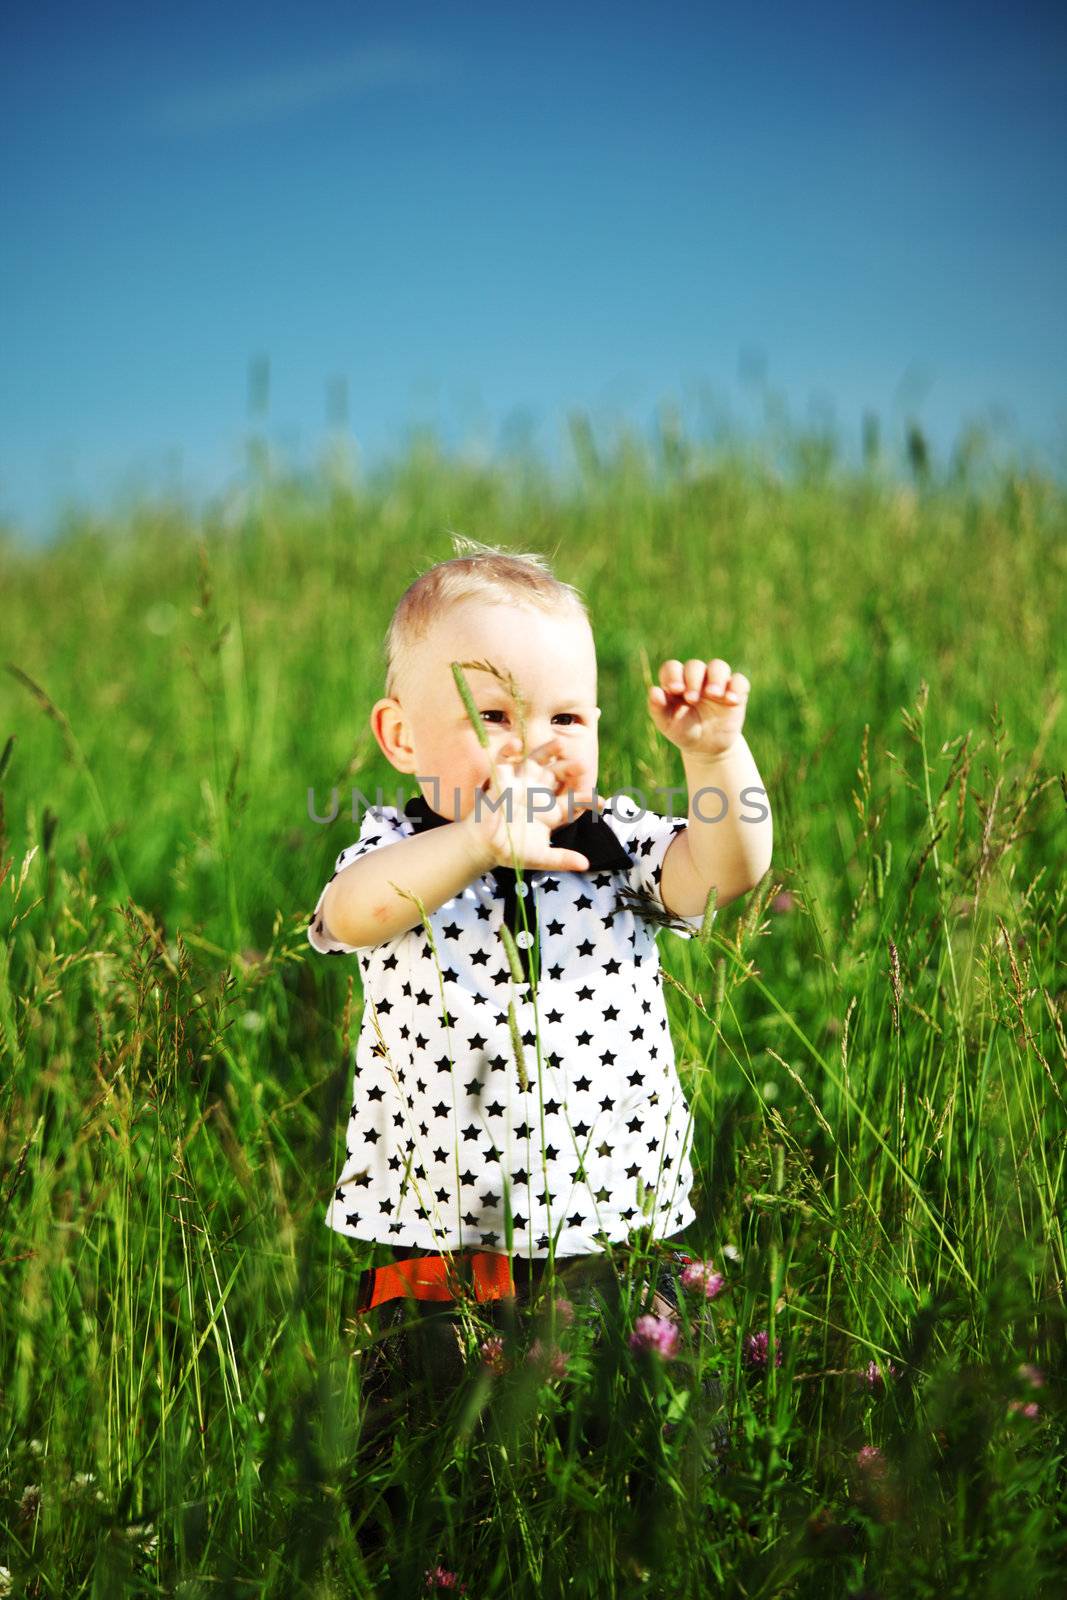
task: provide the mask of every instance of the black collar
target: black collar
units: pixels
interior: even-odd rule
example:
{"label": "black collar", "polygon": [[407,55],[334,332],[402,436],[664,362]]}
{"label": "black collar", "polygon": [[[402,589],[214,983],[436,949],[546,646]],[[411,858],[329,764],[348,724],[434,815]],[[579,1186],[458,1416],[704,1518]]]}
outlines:
{"label": "black collar", "polygon": [[[608,823],[587,808],[570,822],[550,831],[552,847],[572,850],[587,857],[590,871],[608,868],[629,868],[634,863]],[[414,822],[416,832],[446,824],[451,820],[435,813],[421,794],[409,798],[404,808],[405,815]],[[515,870],[508,867],[492,868],[494,877],[503,885],[514,882]]]}

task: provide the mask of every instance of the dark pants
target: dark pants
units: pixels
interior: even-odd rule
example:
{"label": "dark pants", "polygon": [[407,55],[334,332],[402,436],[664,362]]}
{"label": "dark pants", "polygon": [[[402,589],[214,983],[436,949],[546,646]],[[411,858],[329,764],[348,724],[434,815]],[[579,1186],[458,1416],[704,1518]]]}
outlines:
{"label": "dark pants", "polygon": [[[361,1382],[366,1405],[360,1447],[365,1459],[388,1457],[395,1436],[406,1440],[439,1422],[459,1389],[482,1364],[477,1354],[471,1362],[455,1303],[399,1297],[364,1313],[361,1319],[374,1341],[363,1351]],[[684,1263],[678,1237],[660,1241],[643,1263],[629,1264],[625,1246],[613,1246],[614,1262],[605,1254],[556,1259],[551,1284],[545,1284],[547,1261],[512,1258],[516,1296],[479,1304],[477,1314],[489,1326],[486,1338],[498,1332],[508,1348],[525,1348],[529,1340],[510,1341],[522,1330],[552,1343],[546,1324],[549,1301],[565,1299],[576,1309],[589,1306],[595,1333],[594,1351],[603,1344],[604,1324],[618,1310],[627,1272],[635,1288],[629,1322],[643,1311],[688,1321],[706,1350],[716,1343],[711,1309],[698,1291],[685,1291],[677,1280]],[[724,1464],[727,1429],[719,1379],[706,1372],[689,1401],[694,1419],[686,1440],[684,1474],[692,1486]],[[582,1421],[581,1446],[595,1448],[607,1438],[608,1429],[595,1403]],[[429,1252],[393,1247],[394,1258],[405,1259]],[[531,1320],[532,1303],[539,1305],[536,1321]],[[678,1429],[670,1425],[662,1430],[669,1436]],[[686,1312],[678,1311],[684,1297]]]}

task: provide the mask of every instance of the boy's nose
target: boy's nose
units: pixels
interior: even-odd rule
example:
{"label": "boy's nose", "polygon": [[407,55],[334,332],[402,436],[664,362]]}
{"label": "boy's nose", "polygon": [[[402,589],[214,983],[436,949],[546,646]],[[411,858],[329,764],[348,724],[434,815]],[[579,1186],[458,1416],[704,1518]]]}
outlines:
{"label": "boy's nose", "polygon": [[[551,756],[559,756],[563,754],[562,742],[556,734],[541,738],[537,743],[535,731],[531,726],[527,728],[528,742],[525,748],[527,758],[543,762]],[[523,754],[523,744],[516,730],[501,746],[501,758],[510,761],[518,760]]]}
{"label": "boy's nose", "polygon": [[533,729],[531,731],[531,740],[528,751],[529,758],[543,762],[553,756],[560,756],[564,753],[562,741],[555,734],[543,739],[539,742],[535,742]]}

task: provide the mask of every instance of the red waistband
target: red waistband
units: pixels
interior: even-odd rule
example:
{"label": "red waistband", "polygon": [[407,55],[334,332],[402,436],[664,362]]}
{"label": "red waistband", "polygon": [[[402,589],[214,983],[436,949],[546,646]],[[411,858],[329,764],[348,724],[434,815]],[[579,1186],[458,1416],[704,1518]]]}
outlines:
{"label": "red waistband", "polygon": [[[453,1301],[467,1292],[482,1303],[517,1294],[507,1254],[484,1251],[465,1251],[450,1255],[422,1255],[399,1260],[376,1268],[366,1268],[360,1277],[356,1308],[357,1314],[401,1296],[428,1301]],[[676,1262],[686,1263],[693,1259],[687,1252],[670,1245],[659,1247]],[[459,1262],[469,1263],[469,1274],[462,1274],[456,1269]]]}
{"label": "red waistband", "polygon": [[[375,1268],[368,1268],[361,1276],[357,1310],[363,1311],[402,1295],[428,1301],[450,1301],[456,1299],[469,1288],[456,1271],[455,1258],[441,1255],[427,1255],[410,1258]],[[464,1257],[470,1264],[472,1281],[469,1289],[480,1303],[515,1294],[515,1287],[507,1255],[494,1252],[471,1252]]]}

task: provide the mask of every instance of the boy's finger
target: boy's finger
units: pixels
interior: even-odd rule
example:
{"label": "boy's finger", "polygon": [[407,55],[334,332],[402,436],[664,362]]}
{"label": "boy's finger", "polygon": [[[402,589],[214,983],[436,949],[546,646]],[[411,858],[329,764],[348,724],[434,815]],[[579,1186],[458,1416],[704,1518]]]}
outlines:
{"label": "boy's finger", "polygon": [[555,814],[560,798],[558,790],[550,775],[545,775],[539,781],[529,784],[525,790],[526,800],[526,813],[527,820],[534,823],[541,822],[548,822]]}
{"label": "boy's finger", "polygon": [[573,762],[565,762],[557,763],[553,769],[553,777],[559,782],[565,782],[569,778],[580,778],[585,764],[578,759]]}
{"label": "boy's finger", "polygon": [[685,685],[683,675],[682,663],[677,658],[670,658],[661,664],[660,673],[660,686],[666,691],[672,693],[679,693],[684,692]]}
{"label": "boy's finger", "polygon": [[715,658],[707,662],[707,693],[713,698],[720,700],[724,697],[731,670],[729,664],[721,658]]}
{"label": "boy's finger", "polygon": [[571,807],[563,806],[559,807],[558,814],[549,818],[547,824],[550,833],[554,833],[561,829],[568,827],[576,823],[585,810],[590,809],[576,800]]}
{"label": "boy's finger", "polygon": [[557,795],[557,802],[560,810],[565,813],[569,810],[574,813],[581,809],[592,809],[596,803],[601,802],[602,797],[579,793],[572,790],[565,789]]}
{"label": "boy's finger", "polygon": [[539,865],[547,868],[572,871],[585,871],[589,869],[590,863],[587,857],[576,852],[560,849],[549,849],[545,854],[545,858]]}
{"label": "boy's finger", "polygon": [[705,662],[696,658],[690,658],[685,664],[683,672],[685,687],[684,693],[686,701],[693,703],[698,699],[704,682],[705,670]]}
{"label": "boy's finger", "polygon": [[557,768],[550,758],[545,758],[544,762],[537,762],[529,755],[523,763],[523,777],[528,784],[535,784],[540,781],[544,784],[555,784],[555,775]]}

